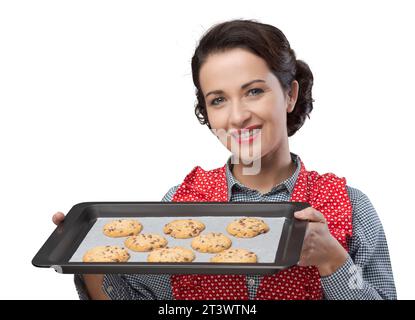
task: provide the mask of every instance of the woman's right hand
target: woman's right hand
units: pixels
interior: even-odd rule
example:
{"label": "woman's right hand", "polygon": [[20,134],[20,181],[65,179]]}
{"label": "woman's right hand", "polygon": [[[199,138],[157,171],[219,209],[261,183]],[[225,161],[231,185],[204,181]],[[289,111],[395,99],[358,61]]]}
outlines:
{"label": "woman's right hand", "polygon": [[[86,287],[90,298],[96,300],[107,300],[109,299],[102,289],[103,277],[104,275],[100,274],[98,275],[89,274],[85,275],[82,275]],[[52,216],[52,220],[55,225],[58,225],[63,222],[65,218],[65,214],[59,211]]]}
{"label": "woman's right hand", "polygon": [[59,212],[57,212],[52,216],[52,220],[55,225],[59,225],[65,218],[65,214],[61,212],[57,211]]}

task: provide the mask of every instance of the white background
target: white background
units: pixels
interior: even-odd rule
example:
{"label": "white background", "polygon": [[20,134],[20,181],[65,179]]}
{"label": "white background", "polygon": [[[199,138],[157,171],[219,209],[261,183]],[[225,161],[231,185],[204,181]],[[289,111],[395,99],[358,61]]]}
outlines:
{"label": "white background", "polygon": [[377,210],[386,231],[399,299],[413,299],[415,282],[413,275],[414,213],[413,209],[414,157],[413,145],[415,48],[413,37],[415,26],[412,1],[198,1],[16,1],[0,1],[0,146],[1,248],[0,299],[78,299],[71,276],[58,274],[51,269],[39,269],[31,266],[31,259],[54,229],[50,216],[57,210],[67,212],[76,203],[86,201],[159,201],[169,188],[180,183],[188,172],[197,164],[207,170],[222,166],[229,154],[207,128],[199,124],[193,112],[195,97],[191,74],[190,61],[198,40],[212,24],[235,18],[254,19],[277,26],[285,33],[298,57],[309,63],[315,78],[313,93],[315,103],[311,118],[290,141],[291,151],[299,154],[309,170],[334,173],[347,178],[348,184],[361,190],[368,195]]}

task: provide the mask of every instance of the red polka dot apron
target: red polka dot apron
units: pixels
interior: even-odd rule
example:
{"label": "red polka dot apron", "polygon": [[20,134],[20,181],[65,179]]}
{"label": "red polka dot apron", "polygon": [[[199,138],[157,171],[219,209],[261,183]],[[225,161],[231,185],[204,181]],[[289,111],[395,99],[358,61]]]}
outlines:
{"label": "red polka dot apron", "polygon": [[[343,246],[348,251],[346,238],[352,236],[352,209],[346,188],[346,179],[338,177],[331,173],[320,175],[314,171],[307,171],[300,159],[301,165],[300,172],[292,193],[290,201],[301,202],[307,202],[314,208],[322,213],[326,218],[330,232]],[[236,299],[245,300],[249,298],[245,275],[208,275],[191,274],[187,275],[171,275],[171,282],[174,299],[181,300],[231,300]],[[272,275],[263,276],[254,299],[263,300],[295,300],[322,299],[323,295],[319,273],[315,266],[305,267],[294,266]],[[226,174],[226,166],[212,170],[206,171],[197,166],[187,175],[173,197],[172,201],[177,202],[207,202],[211,201],[228,202],[228,192]]]}

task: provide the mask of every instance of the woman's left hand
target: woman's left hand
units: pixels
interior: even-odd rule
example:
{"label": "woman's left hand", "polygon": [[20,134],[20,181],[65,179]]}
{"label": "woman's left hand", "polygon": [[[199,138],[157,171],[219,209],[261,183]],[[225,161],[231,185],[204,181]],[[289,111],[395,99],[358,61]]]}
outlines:
{"label": "woman's left hand", "polygon": [[295,212],[294,217],[301,220],[308,220],[309,222],[306,232],[302,250],[300,257],[299,266],[316,266],[321,276],[327,276],[333,273],[346,262],[348,255],[347,251],[342,246],[331,234],[328,228],[326,220],[322,213],[311,207],[309,207],[303,210]]}

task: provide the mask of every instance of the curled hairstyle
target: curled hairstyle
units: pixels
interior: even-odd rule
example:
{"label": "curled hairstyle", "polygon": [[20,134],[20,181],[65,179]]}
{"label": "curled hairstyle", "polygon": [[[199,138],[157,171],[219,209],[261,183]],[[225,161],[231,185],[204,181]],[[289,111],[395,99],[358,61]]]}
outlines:
{"label": "curled hairstyle", "polygon": [[271,25],[260,23],[254,20],[248,20],[238,19],[225,22],[215,25],[208,30],[200,40],[191,61],[193,82],[196,88],[196,93],[197,101],[195,105],[195,114],[201,124],[206,125],[211,128],[207,115],[206,104],[200,85],[199,76],[201,67],[210,54],[220,53],[230,49],[239,48],[245,49],[258,56],[264,59],[272,73],[276,76],[285,92],[290,91],[293,80],[297,80],[299,84],[299,92],[295,107],[291,113],[287,113],[287,130],[288,136],[292,136],[300,129],[311,112],[313,108],[312,90],[313,82],[313,75],[309,67],[304,61],[296,59],[295,53],[291,48],[289,42],[283,33],[277,28]]}

